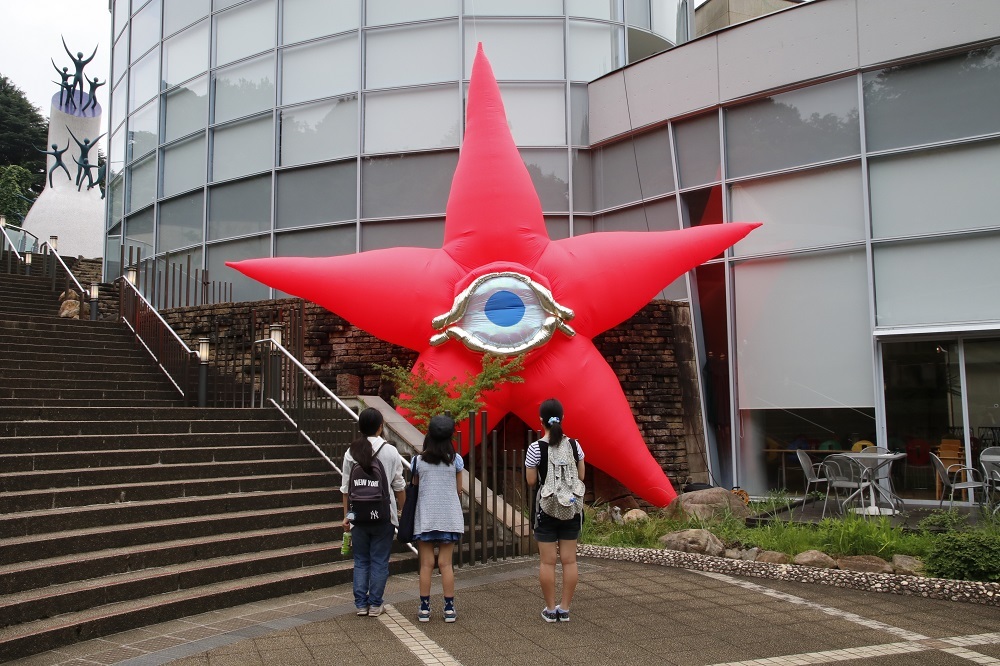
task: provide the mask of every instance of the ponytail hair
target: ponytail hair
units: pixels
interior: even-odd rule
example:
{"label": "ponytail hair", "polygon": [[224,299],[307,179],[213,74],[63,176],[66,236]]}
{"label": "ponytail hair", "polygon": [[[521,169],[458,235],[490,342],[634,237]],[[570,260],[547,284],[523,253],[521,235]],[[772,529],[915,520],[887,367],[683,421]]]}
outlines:
{"label": "ponytail hair", "polygon": [[562,422],[564,414],[563,407],[559,401],[554,398],[550,398],[541,403],[539,413],[543,425],[549,429],[549,436],[548,440],[549,446],[558,446],[561,442],[564,435],[563,431]]}
{"label": "ponytail hair", "polygon": [[365,408],[359,415],[358,425],[361,436],[351,443],[349,450],[352,459],[369,474],[371,474],[373,450],[368,439],[376,435],[383,424],[383,418],[380,412],[373,408]]}

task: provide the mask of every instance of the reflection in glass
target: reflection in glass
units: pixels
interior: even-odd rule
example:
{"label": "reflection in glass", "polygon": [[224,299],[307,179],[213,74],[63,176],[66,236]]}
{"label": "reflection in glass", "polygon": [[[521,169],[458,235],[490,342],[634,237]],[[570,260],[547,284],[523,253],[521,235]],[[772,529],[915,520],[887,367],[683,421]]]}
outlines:
{"label": "reflection in glass", "polygon": [[631,27],[627,29],[627,65],[637,61],[673,48],[675,44],[665,38],[641,29]]}
{"label": "reflection in glass", "polygon": [[238,261],[271,256],[270,247],[270,236],[267,235],[255,238],[251,238],[207,246],[207,260],[208,280],[218,280],[232,284],[233,302],[265,299],[269,297],[269,288],[257,281],[246,277],[242,274],[225,266],[226,261]]}
{"label": "reflection in glass", "polygon": [[544,211],[560,212],[569,210],[569,180],[566,150],[522,149],[520,153],[530,175]]}
{"label": "reflection in glass", "polygon": [[564,78],[564,29],[562,21],[533,21],[529,23],[503,20],[477,20],[470,18],[466,20],[465,35],[465,77],[469,78],[478,43],[482,42],[497,80],[547,80]]}
{"label": "reflection in glass", "polygon": [[127,115],[126,108],[126,99],[127,83],[123,80],[113,91],[111,97],[111,127],[119,127],[125,120]]}
{"label": "reflection in glass", "polygon": [[438,219],[428,220],[417,220],[386,222],[369,222],[361,225],[361,252],[365,251],[403,246],[411,247],[440,248],[443,243],[444,235],[444,219]]}
{"label": "reflection in glass", "polygon": [[[459,47],[459,29],[457,21],[443,21],[427,24],[367,31],[365,38],[366,61],[365,70],[365,85],[368,89],[450,81],[460,79],[461,66],[455,56]],[[406,53],[406,58],[400,58],[400,53]]]}
{"label": "reflection in glass", "polygon": [[715,112],[675,125],[675,139],[680,177],[680,186],[683,188],[715,182],[721,180],[721,171],[718,116]]}
{"label": "reflection in glass", "polygon": [[211,188],[209,198],[208,241],[251,234],[270,230],[271,189],[270,184],[271,179],[269,175],[225,184]]}
{"label": "reflection in glass", "polygon": [[131,36],[131,63],[135,61],[158,42],[160,38],[160,0],[153,0],[132,17],[130,24]]}
{"label": "reflection in glass", "polygon": [[598,19],[622,21],[623,13],[622,0],[574,0],[567,3],[567,11],[571,16]]}
{"label": "reflection in glass", "polygon": [[281,110],[280,147],[280,165],[300,164],[357,154],[357,96]]}
{"label": "reflection in glass", "polygon": [[525,84],[506,84],[500,86],[506,110],[506,114],[515,143],[519,146],[554,146],[566,144],[566,124],[565,91],[563,85]]}
{"label": "reflection in glass", "polygon": [[614,211],[596,216],[594,226],[594,231],[665,231],[680,229],[678,218],[676,202],[673,196],[644,204]]}
{"label": "reflection in glass", "polygon": [[204,192],[200,190],[168,201],[161,202],[159,206],[158,235],[157,248],[159,252],[164,252],[201,243],[203,239],[203,212]]}
{"label": "reflection in glass", "polygon": [[156,195],[156,156],[154,154],[129,168],[129,188],[127,211],[132,212],[153,202]]}
{"label": "reflection in glass", "polygon": [[212,180],[218,181],[269,169],[273,167],[273,151],[274,131],[272,113],[258,118],[232,124],[213,130]]}
{"label": "reflection in glass", "polygon": [[562,14],[563,9],[561,0],[464,0],[466,14],[473,16],[557,16]]}
{"label": "reflection in glass", "polygon": [[159,76],[159,50],[153,50],[139,62],[131,67],[129,78],[129,111],[134,110],[156,95],[160,87]]}
{"label": "reflection in glass", "polygon": [[571,118],[571,130],[570,143],[573,145],[588,146],[590,142],[589,137],[589,101],[586,86],[581,84],[572,84],[570,88]]}
{"label": "reflection in glass", "polygon": [[[1000,445],[1000,340],[994,339],[966,340],[964,344],[966,379],[971,446],[971,462],[978,463],[980,454],[983,448]],[[961,407],[961,402],[951,407],[952,411]]]}
{"label": "reflection in glass", "polygon": [[358,28],[358,0],[341,0],[335,4],[325,0],[283,0],[282,17],[283,45],[327,35],[331,35]]}
{"label": "reflection in glass", "polygon": [[129,162],[155,149],[157,145],[158,133],[158,114],[159,108],[157,104],[153,103],[134,113],[129,119],[128,125],[127,158]]}
{"label": "reflection in glass", "polygon": [[124,215],[124,177],[119,177],[112,181],[108,189],[106,197],[108,201],[107,205],[110,212],[110,218],[109,222],[112,226],[119,223],[122,219]]}
{"label": "reflection in glass", "polygon": [[193,188],[202,186],[205,182],[207,164],[204,133],[196,137],[168,147],[163,150],[163,164],[162,168],[163,176],[163,196],[170,196]]}
{"label": "reflection in glass", "polygon": [[862,74],[868,151],[874,151],[981,135],[1000,131],[1000,116],[995,112],[1000,106],[1000,47],[994,46],[943,59],[892,67]]}
{"label": "reflection in glass", "polygon": [[372,26],[454,16],[458,15],[460,8],[460,0],[423,0],[416,2],[409,0],[380,0],[376,2],[365,2],[365,25]]}
{"label": "reflection in glass", "polygon": [[654,130],[633,137],[636,164],[638,169],[639,181],[642,197],[646,199],[675,191],[674,177],[670,153],[669,131],[667,127]]}
{"label": "reflection in glass", "polygon": [[635,145],[632,140],[625,140],[592,150],[593,166],[593,184],[592,189],[596,211],[642,200],[642,195],[637,168]]}
{"label": "reflection in glass", "polygon": [[701,326],[704,349],[701,372],[705,418],[709,427],[706,433],[707,449],[718,456],[712,465],[716,482],[727,487],[737,485],[732,452],[728,334],[724,264],[704,264],[696,268],[691,276],[694,301],[692,305]]}
{"label": "reflection in glass", "polygon": [[[451,184],[451,179],[457,165],[458,151],[443,152],[366,158],[362,162],[362,216],[366,218],[391,217],[405,215],[444,214]],[[396,245],[406,245],[401,242]]]}
{"label": "reflection in glass", "polygon": [[163,64],[162,83],[163,87],[170,87],[180,83],[206,70],[209,63],[209,21],[205,21],[163,42]]}
{"label": "reflection in glass", "polygon": [[1000,142],[983,142],[911,153],[900,156],[869,159],[869,171],[873,236],[882,238],[1000,226],[996,216],[995,190],[1000,172]]}
{"label": "reflection in glass", "polygon": [[168,37],[175,32],[208,15],[211,11],[211,0],[170,0],[164,5],[163,34]]}
{"label": "reflection in glass", "polygon": [[647,29],[651,28],[651,15],[650,0],[626,0],[626,21],[629,25]]}
{"label": "reflection in glass", "polygon": [[276,206],[276,228],[289,228],[356,219],[357,181],[357,161],[349,161],[299,169],[279,171],[277,175]]}
{"label": "reflection in glass", "polygon": [[215,96],[214,113],[215,122],[218,123],[273,108],[275,101],[275,88],[274,57],[272,53],[260,58],[218,71],[213,74]]}
{"label": "reflection in glass", "polygon": [[125,223],[126,235],[126,258],[131,250],[133,257],[151,257],[154,249],[154,215],[153,208],[149,208],[139,213],[128,217]]}
{"label": "reflection in glass", "polygon": [[129,43],[128,32],[124,32],[113,47],[112,60],[112,72],[113,80],[116,84],[122,77],[126,73],[129,62],[128,57],[128,51]]}
{"label": "reflection in glass", "polygon": [[764,225],[735,245],[733,249],[734,256],[745,256],[759,253],[792,250],[838,243],[864,242],[865,230],[863,196],[864,191],[860,163],[851,163],[843,165],[734,184],[730,186],[730,200],[732,219],[742,221],[767,221]]}
{"label": "reflection in glass", "polygon": [[298,256],[311,257],[321,257],[354,254],[356,247],[357,227],[354,223],[280,234],[275,235],[275,256],[292,257]]}
{"label": "reflection in glass", "polygon": [[591,151],[582,149],[571,151],[573,181],[575,185],[573,189],[573,212],[584,212],[589,213],[594,211],[593,190],[592,184],[593,180],[592,157]]}
{"label": "reflection in glass", "polygon": [[123,171],[126,158],[126,130],[120,127],[112,136],[109,143],[110,149],[107,158],[107,180],[112,180]]}
{"label": "reflection in glass", "polygon": [[113,9],[113,16],[114,34],[116,37],[120,34],[127,24],[128,19],[130,15],[130,5],[129,0],[116,0]]}
{"label": "reflection in glass", "polygon": [[544,218],[545,225],[548,236],[551,240],[559,240],[569,237],[569,218],[565,216],[555,216],[549,215]]}
{"label": "reflection in glass", "polygon": [[727,176],[736,177],[775,170],[860,154],[860,133],[856,79],[852,77],[778,95],[726,110]]}
{"label": "reflection in glass", "polygon": [[356,91],[358,87],[358,51],[356,34],[283,50],[282,55],[282,88],[281,103],[286,105]]}
{"label": "reflection in glass", "polygon": [[274,0],[256,0],[215,16],[215,65],[223,65],[273,47],[275,43],[275,7]]}
{"label": "reflection in glass", "polygon": [[623,27],[583,21],[570,21],[568,40],[568,77],[575,81],[591,81],[623,65],[622,58],[624,51],[624,32]]}
{"label": "reflection in glass", "polygon": [[425,88],[365,94],[365,106],[364,150],[369,153],[384,152],[455,146],[459,146],[460,116],[461,111],[454,86],[438,86]]}
{"label": "reflection in glass", "polygon": [[186,84],[165,94],[164,129],[164,141],[170,141],[206,127],[208,106],[208,80],[206,76]]}

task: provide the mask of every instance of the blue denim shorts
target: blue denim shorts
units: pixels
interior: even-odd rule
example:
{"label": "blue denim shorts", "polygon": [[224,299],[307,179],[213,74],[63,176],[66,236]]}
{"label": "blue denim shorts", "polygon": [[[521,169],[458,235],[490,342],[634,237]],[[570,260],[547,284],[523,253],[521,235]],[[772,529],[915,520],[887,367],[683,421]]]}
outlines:
{"label": "blue denim shorts", "polygon": [[582,514],[567,520],[556,519],[540,510],[538,510],[534,526],[534,536],[537,542],[552,543],[560,541],[578,540],[582,526]]}
{"label": "blue denim shorts", "polygon": [[414,541],[420,541],[438,543],[456,543],[460,541],[462,535],[458,532],[447,532],[435,530],[431,530],[414,536]]}

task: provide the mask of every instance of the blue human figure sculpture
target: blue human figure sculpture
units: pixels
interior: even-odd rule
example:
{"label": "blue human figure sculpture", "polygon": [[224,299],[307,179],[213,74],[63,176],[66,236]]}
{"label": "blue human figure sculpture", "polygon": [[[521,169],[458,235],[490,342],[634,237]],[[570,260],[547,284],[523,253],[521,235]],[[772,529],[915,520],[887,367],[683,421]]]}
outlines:
{"label": "blue human figure sculpture", "polygon": [[84,175],[84,168],[81,163],[85,163],[89,164],[88,156],[89,152],[104,135],[102,134],[92,141],[85,138],[82,143],[67,126],[67,130],[80,149],[80,155],[75,160],[79,166],[75,183],[79,186]]}
{"label": "blue human figure sculpture", "polygon": [[98,167],[96,179],[94,177],[88,187],[88,191],[97,185],[100,189],[101,195],[101,199],[105,198],[106,163],[99,166]]}
{"label": "blue human figure sculpture", "polygon": [[83,111],[87,111],[90,108],[96,108],[98,106],[96,96],[96,92],[98,88],[106,84],[106,81],[101,83],[97,77],[92,80],[85,77],[89,85],[89,98],[88,103],[84,106]]}
{"label": "blue human figure sculpture", "polygon": [[72,86],[70,80],[71,74],[69,74],[68,67],[64,67],[61,71],[54,61],[54,60],[50,58],[51,61],[57,73],[61,77],[60,92],[60,105],[65,104],[64,95],[68,93],[72,103]]}
{"label": "blue human figure sculpture", "polygon": [[75,65],[75,72],[73,82],[73,93],[79,88],[81,99],[83,94],[84,75],[83,71],[85,66],[91,62],[96,55],[97,47],[89,58],[84,58],[83,52],[78,52],[75,57],[66,44],[64,38],[62,38],[64,48]]}
{"label": "blue human figure sculpture", "polygon": [[77,184],[78,186],[78,192],[81,190],[85,180],[86,180],[88,186],[88,190],[92,188],[95,182],[91,173],[91,171],[94,167],[86,156],[81,159],[75,159],[76,162],[79,168]]}
{"label": "blue human figure sculpture", "polygon": [[52,151],[47,151],[36,148],[36,150],[45,154],[54,156],[55,160],[55,164],[51,168],[48,173],[49,185],[53,188],[52,173],[58,168],[62,168],[67,175],[68,179],[72,180],[72,176],[62,159],[62,155],[69,149],[69,144],[61,150],[58,149],[58,144],[52,144]]}

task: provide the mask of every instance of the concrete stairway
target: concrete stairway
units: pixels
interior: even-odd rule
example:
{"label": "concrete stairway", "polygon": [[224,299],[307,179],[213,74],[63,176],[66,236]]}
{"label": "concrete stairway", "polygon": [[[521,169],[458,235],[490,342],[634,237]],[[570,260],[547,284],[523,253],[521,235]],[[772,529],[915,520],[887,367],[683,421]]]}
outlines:
{"label": "concrete stairway", "polygon": [[[0,302],[0,662],[111,633],[233,605],[350,581],[352,563],[341,558],[339,476],[272,410],[185,408],[160,370],[120,323],[59,320],[55,298],[38,279],[0,274],[0,290],[9,295]],[[394,568],[414,569],[415,559],[405,554],[394,558]]]}

